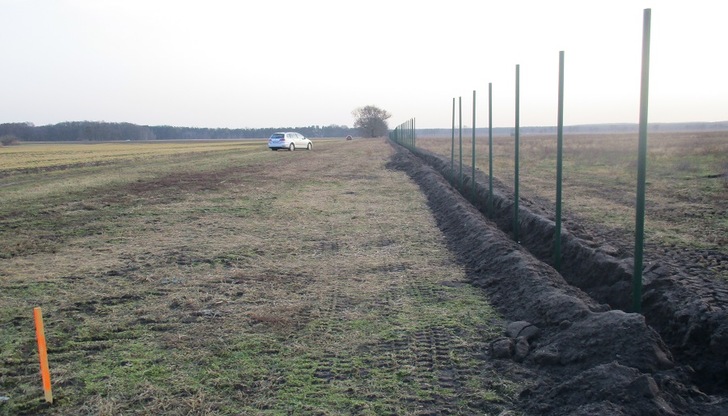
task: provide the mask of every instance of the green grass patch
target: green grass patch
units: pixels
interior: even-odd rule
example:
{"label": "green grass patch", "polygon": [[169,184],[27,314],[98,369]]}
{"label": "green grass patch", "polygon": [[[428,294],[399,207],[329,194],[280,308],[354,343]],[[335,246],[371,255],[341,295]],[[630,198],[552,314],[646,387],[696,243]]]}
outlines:
{"label": "green grass patch", "polygon": [[[465,274],[450,255],[418,188],[402,173],[384,169],[392,149],[381,141],[321,142],[310,152],[241,151],[235,148],[119,158],[91,166],[78,164],[2,177],[4,183],[20,182],[26,174],[34,180],[7,186],[13,192],[3,193],[0,277],[0,365],[0,394],[10,399],[0,406],[0,414],[370,414],[415,414],[422,411],[468,413],[510,410],[522,385],[514,375],[498,374],[484,356],[488,343],[501,332],[502,322],[479,290],[465,283]],[[32,326],[32,306],[43,306],[56,403],[43,405]]]}

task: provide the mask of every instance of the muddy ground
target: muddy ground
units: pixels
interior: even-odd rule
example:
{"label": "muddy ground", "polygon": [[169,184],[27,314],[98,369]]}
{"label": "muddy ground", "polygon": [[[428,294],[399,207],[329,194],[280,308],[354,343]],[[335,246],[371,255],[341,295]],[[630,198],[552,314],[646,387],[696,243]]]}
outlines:
{"label": "muddy ground", "polygon": [[[499,182],[494,188],[494,212],[487,217],[487,176],[478,173],[474,182],[466,175],[463,195],[471,195],[471,185],[475,187],[476,200],[471,204],[446,181],[450,162],[440,156],[418,149],[415,154],[396,145],[397,151],[388,167],[406,171],[421,187],[451,249],[468,268],[470,281],[488,292],[491,301],[512,324],[502,338],[491,344],[490,354],[501,360],[504,370],[536,381],[536,386],[521,393],[519,407],[528,414],[617,415],[728,415],[728,287],[690,259],[705,257],[704,253],[677,253],[669,247],[650,247],[645,264],[642,314],[630,313],[632,266],[628,244],[616,234],[571,218],[565,219],[562,234],[563,257],[561,274],[549,265],[554,228],[553,211],[548,202],[522,198],[519,212],[521,235],[518,244],[512,239],[513,205],[512,191]],[[726,259],[718,254],[717,261],[726,264]]]}

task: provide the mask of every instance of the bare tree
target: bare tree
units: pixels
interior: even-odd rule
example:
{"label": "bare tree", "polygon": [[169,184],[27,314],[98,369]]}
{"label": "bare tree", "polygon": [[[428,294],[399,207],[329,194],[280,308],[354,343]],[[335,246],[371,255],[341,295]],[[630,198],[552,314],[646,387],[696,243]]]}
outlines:
{"label": "bare tree", "polygon": [[354,127],[358,129],[364,137],[381,137],[386,135],[388,131],[388,125],[386,120],[390,118],[391,114],[384,110],[372,105],[358,108],[352,111],[352,113],[356,120],[355,119]]}

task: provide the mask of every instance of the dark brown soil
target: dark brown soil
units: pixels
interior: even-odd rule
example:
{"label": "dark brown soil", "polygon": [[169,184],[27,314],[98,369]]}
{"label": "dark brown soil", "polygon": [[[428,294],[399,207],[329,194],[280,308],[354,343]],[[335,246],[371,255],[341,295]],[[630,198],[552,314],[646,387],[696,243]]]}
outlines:
{"label": "dark brown soil", "polygon": [[513,374],[523,373],[536,378],[536,386],[521,393],[520,409],[529,414],[574,415],[608,414],[613,415],[728,415],[728,287],[688,261],[692,256],[678,256],[669,248],[653,249],[645,264],[642,314],[630,313],[633,260],[627,257],[629,240],[573,218],[566,218],[562,237],[563,254],[561,274],[550,266],[554,230],[553,215],[547,202],[521,198],[519,212],[520,242],[512,240],[513,204],[512,192],[500,183],[494,186],[494,212],[486,216],[488,178],[480,172],[474,183],[467,176],[462,194],[470,196],[474,184],[475,197],[472,204],[448,183],[449,160],[419,149],[415,154],[398,146],[389,167],[407,172],[421,187],[452,250],[467,267],[473,284],[486,289],[491,301],[508,320],[515,321],[514,329],[491,345],[491,355],[505,361],[503,370]]}

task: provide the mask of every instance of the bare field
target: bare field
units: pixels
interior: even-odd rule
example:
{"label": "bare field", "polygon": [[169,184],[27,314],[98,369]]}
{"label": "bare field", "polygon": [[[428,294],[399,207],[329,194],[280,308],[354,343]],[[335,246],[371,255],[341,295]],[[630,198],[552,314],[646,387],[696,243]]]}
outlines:
{"label": "bare field", "polygon": [[[515,408],[516,397],[528,384],[494,361],[484,360],[488,344],[502,333],[503,322],[478,288],[465,284],[466,272],[451,255],[419,189],[404,173],[384,168],[393,150],[383,141],[318,142],[314,151],[270,152],[263,145],[235,144],[137,153],[136,144],[127,144],[130,156],[107,159],[102,163],[87,163],[77,154],[62,163],[4,171],[0,179],[0,383],[0,414],[338,414],[499,413]],[[51,407],[43,402],[32,319],[33,306],[43,307],[55,401]]]}
{"label": "bare field", "polygon": [[[380,140],[317,141],[314,151],[270,152],[263,143],[169,144],[177,149],[118,148],[115,156],[67,155],[64,163],[12,168],[0,176],[0,414],[372,414],[597,414],[725,414],[724,350],[726,287],[699,278],[725,273],[725,137],[700,134],[689,139],[667,134],[652,153],[648,203],[649,233],[647,257],[670,258],[689,271],[690,287],[698,302],[679,316],[623,313],[581,291],[498,229],[462,197],[424,160]],[[565,175],[567,222],[627,258],[631,245],[633,163],[625,151],[635,140],[627,136],[569,137]],[[548,138],[524,137],[521,196],[532,205],[549,206],[553,149]],[[51,407],[43,402],[32,319],[32,307],[43,306],[56,402]],[[510,138],[497,139],[496,177],[508,185]],[[541,332],[529,339],[503,334],[510,321],[529,321]],[[448,154],[450,139],[420,139],[417,145]],[[47,148],[47,152],[72,152],[73,147]],[[669,280],[656,278],[651,282],[662,288]],[[688,224],[696,224],[697,231],[681,231]],[[652,291],[654,299],[670,293]]]}
{"label": "bare field", "polygon": [[0,149],[0,177],[14,173],[45,170],[82,165],[89,165],[111,163],[117,161],[165,156],[190,154],[238,149],[259,150],[262,141],[249,140],[242,142],[231,141],[209,142],[109,142],[89,143],[85,142],[75,143],[24,143],[18,146],[4,147]]}
{"label": "bare field", "polygon": [[[648,162],[646,208],[646,256],[675,256],[696,272],[706,271],[710,276],[728,279],[728,265],[725,259],[728,254],[728,132],[705,132],[701,133],[651,133],[648,138]],[[565,215],[579,220],[579,224],[619,250],[620,256],[627,257],[633,253],[636,180],[637,136],[622,134],[600,135],[565,135],[564,140],[563,207]],[[520,185],[522,197],[554,203],[556,190],[556,136],[522,136],[520,154]],[[493,164],[494,176],[512,188],[514,173],[514,139],[510,137],[494,137]],[[416,146],[444,155],[451,154],[451,138],[419,138]],[[488,173],[488,137],[476,137],[476,168]],[[472,137],[463,137],[463,163],[470,166],[472,158]],[[455,136],[455,175],[459,173],[459,138]]]}

